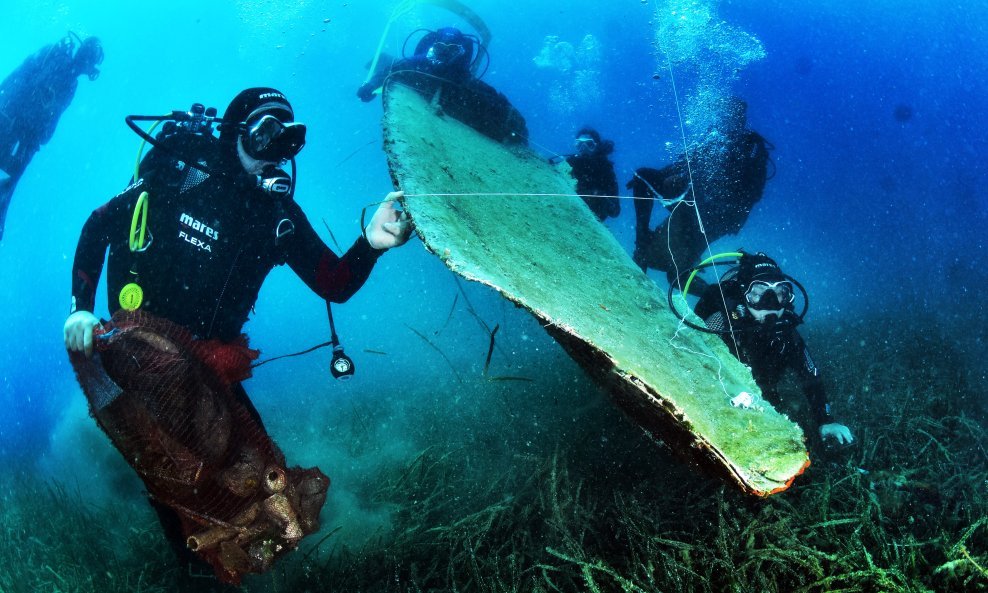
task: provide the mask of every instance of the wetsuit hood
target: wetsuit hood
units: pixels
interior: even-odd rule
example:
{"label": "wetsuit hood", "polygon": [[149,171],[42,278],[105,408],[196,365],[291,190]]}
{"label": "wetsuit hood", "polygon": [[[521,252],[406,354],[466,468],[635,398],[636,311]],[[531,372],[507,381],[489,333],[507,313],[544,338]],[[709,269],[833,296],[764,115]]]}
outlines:
{"label": "wetsuit hood", "polygon": [[220,141],[225,144],[234,145],[242,130],[238,124],[256,120],[266,115],[271,115],[284,124],[294,122],[294,112],[289,102],[283,93],[273,88],[267,87],[256,87],[243,90],[232,100],[223,115],[223,123],[220,127]]}

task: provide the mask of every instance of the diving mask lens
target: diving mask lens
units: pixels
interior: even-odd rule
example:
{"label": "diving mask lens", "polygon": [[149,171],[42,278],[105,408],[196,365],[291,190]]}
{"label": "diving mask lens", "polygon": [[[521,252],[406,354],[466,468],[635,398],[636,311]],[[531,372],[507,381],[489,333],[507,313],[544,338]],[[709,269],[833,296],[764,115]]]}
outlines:
{"label": "diving mask lens", "polygon": [[751,307],[758,308],[777,308],[786,306],[792,303],[795,297],[792,283],[786,280],[774,282],[755,281],[750,284],[745,295],[746,300]]}
{"label": "diving mask lens", "polygon": [[597,148],[597,142],[592,137],[586,136],[579,136],[575,142],[576,148],[579,153],[584,155],[593,153]]}
{"label": "diving mask lens", "polygon": [[437,42],[430,47],[427,53],[427,58],[430,62],[440,64],[447,64],[452,62],[464,54],[465,50],[462,45],[451,43]]}
{"label": "diving mask lens", "polygon": [[252,124],[249,124],[244,144],[245,151],[252,157],[259,160],[277,162],[288,160],[295,157],[304,145],[306,128],[303,123],[295,123],[285,124],[273,116],[265,115]]}

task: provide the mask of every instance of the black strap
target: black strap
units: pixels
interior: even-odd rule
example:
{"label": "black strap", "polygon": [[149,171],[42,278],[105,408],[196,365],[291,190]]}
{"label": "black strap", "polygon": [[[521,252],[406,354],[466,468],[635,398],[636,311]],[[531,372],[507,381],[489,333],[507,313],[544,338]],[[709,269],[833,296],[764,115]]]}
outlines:
{"label": "black strap", "polygon": [[276,360],[291,357],[299,356],[310,353],[318,349],[329,346],[338,347],[340,343],[335,329],[335,325],[331,308],[331,304],[328,299],[326,302],[327,311],[331,332],[331,340],[317,345],[302,351],[278,356],[261,361],[256,363],[251,366],[252,369]]}
{"label": "black strap", "polygon": [[336,349],[340,344],[339,339],[336,332],[334,320],[331,307],[331,304],[329,300],[326,300],[327,313],[329,321],[331,332],[331,343]]}
{"label": "black strap", "polygon": [[251,365],[251,369],[256,368],[262,365],[279,359],[298,356],[306,354],[327,346],[333,345],[333,342],[324,342],[303,351],[284,355],[282,355],[267,359]]}

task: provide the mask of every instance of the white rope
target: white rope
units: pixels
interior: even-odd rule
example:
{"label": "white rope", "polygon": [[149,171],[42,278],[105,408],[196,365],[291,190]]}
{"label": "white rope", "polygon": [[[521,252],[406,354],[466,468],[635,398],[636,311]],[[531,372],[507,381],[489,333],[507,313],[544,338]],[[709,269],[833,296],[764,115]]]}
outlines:
{"label": "white rope", "polygon": [[484,193],[474,192],[464,192],[462,193],[404,193],[405,197],[503,197],[591,197],[610,198],[661,201],[661,198],[655,198],[630,196],[608,195],[584,194],[552,193],[510,193],[488,192]]}
{"label": "white rope", "polygon": [[[706,246],[706,251],[710,257],[714,255],[707,236],[696,197],[693,173],[688,141],[686,136],[680,101],[673,68],[667,52],[663,51],[666,56],[666,65],[669,75],[677,112],[677,116],[689,182],[687,190],[692,199],[688,201],[683,200],[676,203],[669,215],[669,222],[666,226],[666,244],[670,259],[675,270],[675,282],[680,283],[681,272],[672,251],[671,242],[672,215],[679,206],[684,203],[693,208],[698,224],[699,230]],[[732,396],[728,392],[722,375],[723,365],[719,358],[706,353],[700,353],[677,343],[677,337],[685,326],[686,313],[680,321],[676,331],[668,340],[669,345],[679,350],[684,350],[693,354],[714,359],[717,364],[717,374],[718,380],[725,395]],[[719,279],[720,277],[715,260],[712,264],[714,273],[718,278],[717,283],[724,309],[727,313],[726,317],[731,338],[738,352],[740,352],[733,326],[730,319],[726,297]],[[682,293],[682,285],[678,285],[682,299],[688,311],[692,311],[687,299],[687,295]]]}

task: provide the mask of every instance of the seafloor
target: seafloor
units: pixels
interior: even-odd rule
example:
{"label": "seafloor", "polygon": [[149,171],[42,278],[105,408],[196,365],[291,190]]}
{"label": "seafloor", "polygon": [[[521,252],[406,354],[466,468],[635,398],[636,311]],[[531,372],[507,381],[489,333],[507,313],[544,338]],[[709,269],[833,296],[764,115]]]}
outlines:
{"label": "seafloor", "polygon": [[[569,379],[538,378],[533,384],[461,379],[455,418],[430,394],[435,385],[409,386],[408,398],[420,395],[420,453],[365,477],[361,498],[390,509],[390,523],[360,545],[345,545],[337,530],[348,527],[335,518],[267,574],[246,579],[247,591],[454,591],[857,592],[984,591],[988,589],[988,462],[985,446],[982,370],[965,366],[952,333],[911,323],[909,341],[893,340],[888,328],[902,327],[901,320],[873,317],[839,325],[816,324],[807,334],[819,360],[827,362],[836,403],[858,435],[857,446],[836,451],[812,444],[813,465],[790,490],[767,499],[746,496],[694,472],[625,421],[602,395],[582,386],[575,366]],[[30,470],[10,468],[1,475],[3,498],[0,592],[163,592],[176,590],[178,571],[152,513],[137,499],[102,508],[87,503],[87,494],[59,484],[30,479]],[[385,443],[366,442],[366,429],[385,411],[368,406],[339,413],[352,417],[326,438],[351,445],[352,455],[374,455]],[[537,429],[519,421],[538,407],[542,420]]]}

